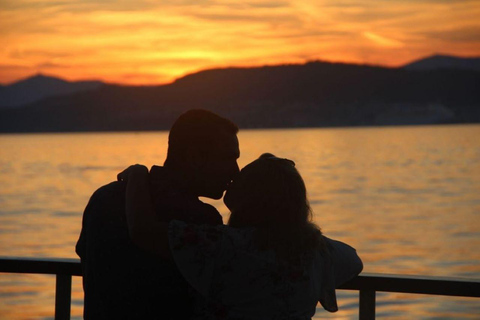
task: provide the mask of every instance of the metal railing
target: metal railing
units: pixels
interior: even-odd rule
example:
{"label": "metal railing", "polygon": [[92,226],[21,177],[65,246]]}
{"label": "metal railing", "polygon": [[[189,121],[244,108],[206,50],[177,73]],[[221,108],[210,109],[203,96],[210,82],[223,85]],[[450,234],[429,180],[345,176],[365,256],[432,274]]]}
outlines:
{"label": "metal railing", "polygon": [[[377,291],[451,296],[472,297],[480,297],[480,279],[465,279],[438,277],[373,274],[363,273],[355,278],[338,288],[339,289],[359,291],[359,320],[370,320],[375,319],[375,296]],[[11,257],[0,257],[0,272],[11,273],[52,274],[56,275],[55,310],[55,319],[70,319],[71,292],[72,276],[81,276],[81,267],[78,259],[29,258]]]}

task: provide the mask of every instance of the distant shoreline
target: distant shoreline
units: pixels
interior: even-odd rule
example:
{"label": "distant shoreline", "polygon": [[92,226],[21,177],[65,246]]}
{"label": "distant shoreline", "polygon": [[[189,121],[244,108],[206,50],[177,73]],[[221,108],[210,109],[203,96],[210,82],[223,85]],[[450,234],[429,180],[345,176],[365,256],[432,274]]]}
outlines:
{"label": "distant shoreline", "polygon": [[[317,127],[309,126],[285,127],[240,127],[240,131],[247,130],[294,130],[303,129],[307,130],[312,129],[344,129],[367,128],[390,128],[408,127],[439,126],[469,126],[480,125],[480,122],[465,122],[461,123],[441,123],[409,124],[387,124],[383,125],[379,124],[375,125],[356,125],[344,126],[340,125],[322,126],[315,126]],[[102,130],[80,131],[22,131],[0,132],[0,135],[6,136],[7,135],[17,135],[40,134],[90,134],[113,133],[134,133],[169,132],[169,127],[164,129],[152,130],[148,129],[142,130]]]}

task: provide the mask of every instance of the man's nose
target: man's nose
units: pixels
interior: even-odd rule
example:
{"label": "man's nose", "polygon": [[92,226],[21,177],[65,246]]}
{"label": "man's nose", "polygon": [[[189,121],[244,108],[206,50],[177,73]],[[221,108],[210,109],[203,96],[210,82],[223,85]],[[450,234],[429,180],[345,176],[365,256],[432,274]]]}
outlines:
{"label": "man's nose", "polygon": [[237,177],[240,171],[237,162],[235,162],[231,169],[230,175],[230,179],[233,180]]}
{"label": "man's nose", "polygon": [[236,175],[240,172],[239,167],[237,162],[235,160],[234,169],[234,174]]}

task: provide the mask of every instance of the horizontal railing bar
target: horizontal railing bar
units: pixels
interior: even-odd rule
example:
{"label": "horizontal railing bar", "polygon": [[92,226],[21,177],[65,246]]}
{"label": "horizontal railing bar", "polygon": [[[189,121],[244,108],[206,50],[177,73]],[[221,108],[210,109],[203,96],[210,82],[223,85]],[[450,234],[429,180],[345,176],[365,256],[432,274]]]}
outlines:
{"label": "horizontal railing bar", "polygon": [[[339,289],[354,290],[366,290],[386,292],[414,293],[419,294],[473,297],[480,297],[480,279],[469,279],[442,277],[424,276],[379,274],[363,273],[339,287]],[[76,259],[42,258],[6,257],[0,257],[0,272],[17,273],[52,274],[64,274],[76,276],[81,276],[81,268],[80,261]]]}
{"label": "horizontal railing bar", "polygon": [[446,277],[398,275],[380,274],[362,273],[362,274],[339,287],[338,289],[357,290],[368,290],[386,292],[411,293],[420,294],[453,296],[474,297],[480,297],[480,279],[467,279]]}
{"label": "horizontal railing bar", "polygon": [[76,276],[82,276],[80,261],[79,259],[55,258],[40,258],[18,257],[0,257],[0,272],[15,273],[49,274],[62,274]]}

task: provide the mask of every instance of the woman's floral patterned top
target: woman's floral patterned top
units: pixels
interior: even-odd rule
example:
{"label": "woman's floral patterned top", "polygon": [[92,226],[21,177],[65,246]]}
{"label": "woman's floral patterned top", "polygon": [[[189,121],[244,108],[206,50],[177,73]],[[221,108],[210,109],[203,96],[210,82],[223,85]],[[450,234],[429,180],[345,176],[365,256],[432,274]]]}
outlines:
{"label": "woman's floral patterned top", "polygon": [[198,318],[210,319],[310,319],[315,313],[317,302],[321,303],[324,308],[332,313],[338,310],[336,300],[335,287],[357,275],[362,270],[362,264],[353,248],[343,243],[326,238],[328,252],[313,252],[303,257],[296,263],[287,263],[276,258],[274,251],[258,251],[253,242],[253,228],[234,228],[227,226],[205,226],[191,225],[178,221],[172,221],[169,225],[169,244],[175,263],[185,279],[206,301],[204,310],[200,311]]}

